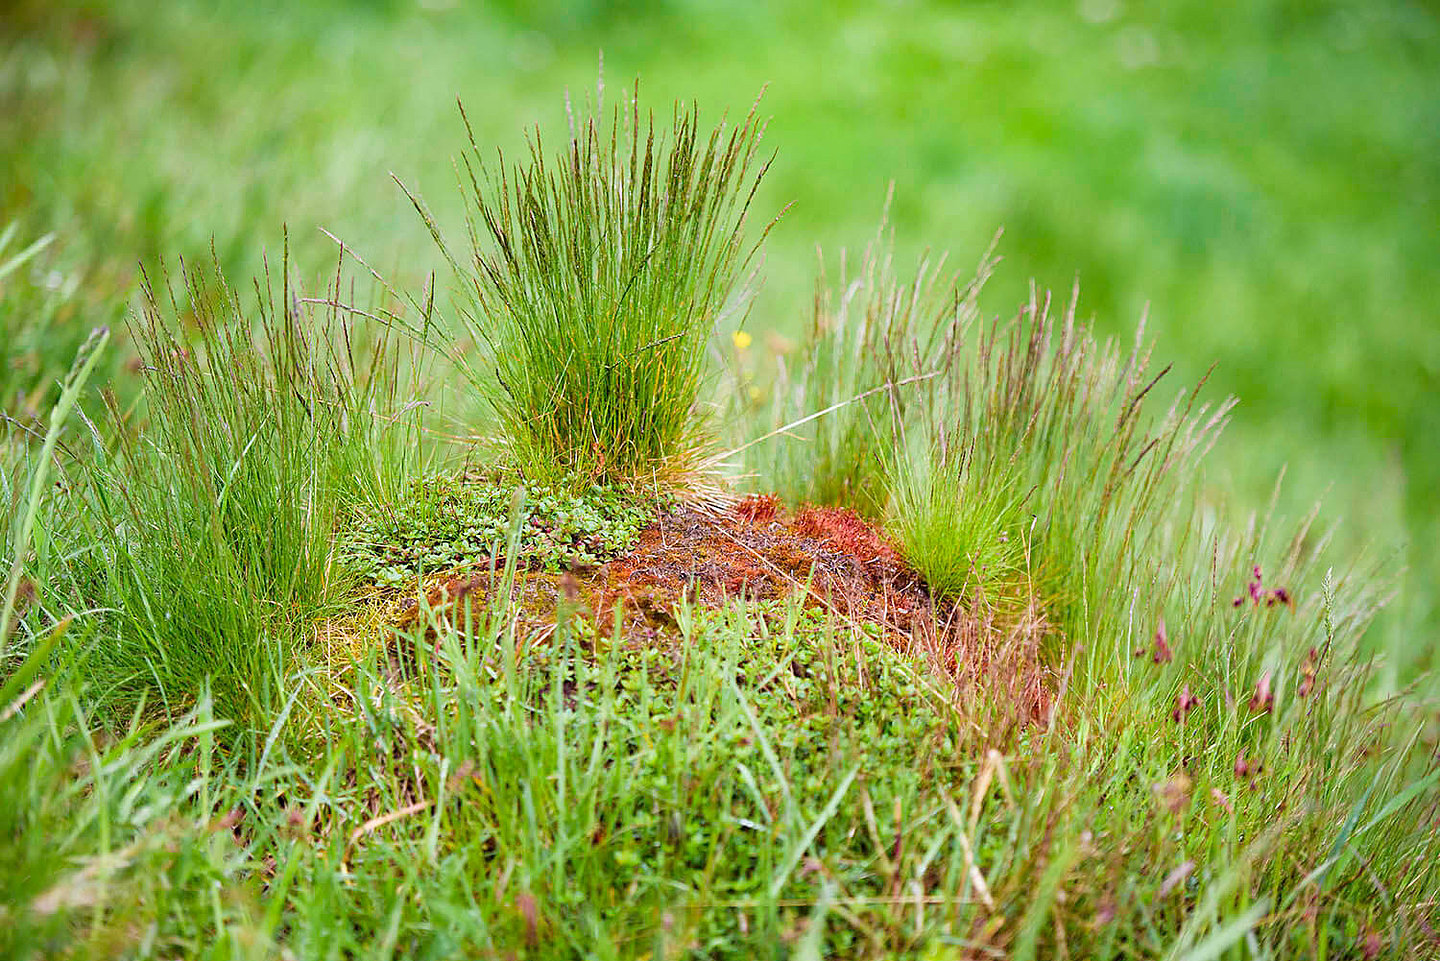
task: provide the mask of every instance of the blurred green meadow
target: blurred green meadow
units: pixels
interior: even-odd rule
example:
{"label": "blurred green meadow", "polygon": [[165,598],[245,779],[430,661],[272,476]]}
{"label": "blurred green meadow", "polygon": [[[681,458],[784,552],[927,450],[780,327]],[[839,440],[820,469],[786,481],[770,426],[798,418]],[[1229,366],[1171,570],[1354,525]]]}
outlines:
{"label": "blurred green meadow", "polygon": [[[133,294],[137,265],[216,254],[237,281],[277,259],[284,229],[301,273],[319,278],[334,270],[333,232],[388,276],[417,289],[441,258],[392,174],[424,198],[448,234],[463,229],[452,160],[465,142],[455,97],[462,98],[479,144],[518,153],[527,126],[563,129],[564,97],[593,97],[600,53],[609,102],[638,77],[649,106],[694,100],[705,118],[744,114],[761,90],[774,162],[756,205],[760,223],[791,205],[770,235],[746,329],[755,337],[747,361],[763,370],[808,323],[819,244],[833,270],[841,247],[857,253],[874,233],[892,183],[891,223],[901,264],[931,248],[969,269],[1002,227],[1001,265],[981,304],[988,313],[1011,312],[1033,283],[1065,293],[1079,278],[1080,314],[1127,343],[1143,315],[1160,363],[1175,362],[1178,385],[1211,373],[1208,394],[1242,399],[1212,464],[1251,503],[1262,508],[1284,468],[1280,511],[1299,516],[1321,497],[1345,544],[1396,556],[1409,569],[1399,601],[1382,624],[1401,676],[1428,663],[1437,625],[1440,525],[1440,315],[1440,15],[1421,3],[1264,0],[1248,3],[775,3],[625,2],[85,3],[12,1],[0,8],[0,227],[15,220],[29,239],[54,231],[58,239],[25,269],[36,286],[80,279],[46,336],[77,342],[94,323],[111,323]],[[6,410],[56,372],[37,360],[6,383]]]}

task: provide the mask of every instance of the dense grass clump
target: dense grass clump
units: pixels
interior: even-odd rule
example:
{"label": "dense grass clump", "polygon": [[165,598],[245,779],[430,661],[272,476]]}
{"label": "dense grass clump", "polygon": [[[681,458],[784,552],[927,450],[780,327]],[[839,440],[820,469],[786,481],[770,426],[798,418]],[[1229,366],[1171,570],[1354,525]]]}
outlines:
{"label": "dense grass clump", "polygon": [[248,312],[224,279],[186,270],[182,292],[144,285],[142,311],[131,326],[145,383],[141,405],[132,415],[112,403],[106,431],[92,426],[90,452],[78,466],[82,525],[71,533],[73,560],[59,577],[73,603],[98,610],[101,636],[84,665],[100,690],[125,703],[156,696],[173,711],[191,703],[208,679],[216,704],[230,719],[246,716],[282,688],[296,646],[316,613],[343,596],[354,575],[337,557],[334,527],[344,505],[391,485],[410,461],[383,436],[398,426],[385,419],[394,370],[383,349],[356,358],[359,337],[335,314],[324,320],[290,288],[287,268],[279,290],[257,288],[256,307]]}
{"label": "dense grass clump", "polygon": [[856,268],[842,249],[835,281],[827,276],[823,259],[815,287],[813,311],[793,369],[781,368],[769,416],[786,439],[758,452],[760,459],[769,455],[764,478],[794,501],[851,506],[873,516],[883,515],[891,495],[891,453],[907,448],[917,431],[932,430],[959,377],[966,334],[978,318],[978,297],[995,264],[988,252],[972,279],[965,281],[947,267],[947,257],[921,257],[912,276],[900,277],[884,219]]}
{"label": "dense grass clump", "polygon": [[[952,596],[964,584],[972,590],[1010,578],[1022,567],[1041,582],[1054,615],[1077,637],[1096,629],[1094,613],[1109,610],[1109,598],[1130,583],[1138,565],[1148,564],[1158,539],[1191,523],[1171,515],[1194,491],[1195,474],[1233,403],[1202,404],[1199,387],[1179,395],[1165,412],[1154,413],[1153,394],[1171,368],[1152,373],[1142,330],[1128,355],[1112,344],[1100,344],[1087,326],[1076,321],[1076,299],[1061,313],[1052,312],[1050,297],[1034,294],[1015,319],[972,324],[960,313],[929,338],[947,345],[930,374],[913,387],[909,431],[895,430],[891,456],[877,460],[892,528],[909,558],[939,594]],[[872,358],[868,374],[897,394],[902,383]],[[919,357],[927,337],[908,332],[896,354]],[[868,447],[862,439],[852,443],[858,457]]]}
{"label": "dense grass clump", "polygon": [[710,453],[706,418],[700,404],[706,346],[748,256],[743,242],[746,218],[765,166],[757,161],[762,127],[753,111],[741,122],[702,131],[696,110],[677,107],[666,129],[641,112],[637,98],[627,98],[606,121],[600,106],[579,119],[563,149],[551,158],[536,130],[525,162],[507,165],[502,155],[492,168],[471,136],[471,150],[464,158],[472,255],[464,266],[447,250],[469,303],[459,311],[481,354],[456,357],[498,417],[514,463],[536,480],[570,483],[637,483],[683,487],[695,481]]}
{"label": "dense grass clump", "polygon": [[891,529],[907,559],[937,597],[952,600],[964,597],[973,603],[998,599],[1025,576],[1029,558],[1026,551],[1025,492],[1004,472],[987,473],[967,468],[937,454],[930,457],[897,457],[894,467]]}

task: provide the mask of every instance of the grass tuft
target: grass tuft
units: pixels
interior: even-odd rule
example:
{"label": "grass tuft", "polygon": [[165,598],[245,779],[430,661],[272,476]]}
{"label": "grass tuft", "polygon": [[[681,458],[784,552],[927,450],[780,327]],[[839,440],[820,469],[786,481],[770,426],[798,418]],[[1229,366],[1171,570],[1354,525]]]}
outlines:
{"label": "grass tuft", "polygon": [[145,383],[139,408],[124,412],[112,401],[107,422],[91,426],[91,449],[80,463],[83,520],[69,572],[68,597],[81,608],[98,610],[101,639],[84,663],[89,678],[121,704],[148,699],[172,712],[183,710],[208,682],[217,709],[231,719],[252,718],[285,683],[293,653],[316,613],[343,598],[355,575],[338,557],[334,529],[343,509],[376,489],[390,489],[411,464],[385,441],[385,432],[404,428],[388,417],[394,366],[386,362],[384,344],[355,362],[361,337],[335,314],[323,318],[292,289],[286,263],[276,290],[269,276],[256,285],[256,306],[248,311],[217,271],[184,270],[183,288],[142,286],[143,308],[130,325]]}
{"label": "grass tuft", "polygon": [[763,449],[773,454],[764,476],[792,501],[854,507],[872,516],[883,516],[892,492],[886,453],[909,444],[908,433],[933,425],[962,368],[965,336],[979,317],[978,298],[995,265],[992,248],[983,258],[973,278],[967,281],[947,267],[947,257],[921,257],[912,275],[902,279],[895,265],[887,214],[854,271],[845,250],[840,253],[838,279],[831,284],[822,259],[816,283],[812,317],[792,372],[782,365],[769,415],[785,438]]}
{"label": "grass tuft", "polygon": [[632,95],[605,117],[600,104],[576,120],[563,149],[551,157],[536,129],[525,160],[487,164],[471,131],[471,150],[463,157],[471,253],[466,267],[450,252],[421,204],[415,203],[460,276],[467,304],[460,308],[462,322],[481,351],[457,358],[499,420],[514,464],[533,480],[574,485],[641,483],[683,490],[695,482],[711,452],[710,432],[700,400],[708,341],[750,255],[743,236],[747,215],[766,166],[758,155],[762,127],[754,110],[740,123],[722,122],[705,133],[695,108],[676,108],[667,127],[659,128]]}
{"label": "grass tuft", "polygon": [[1026,563],[1025,492],[1007,475],[970,470],[938,456],[898,458],[893,473],[890,529],[912,567],[924,578],[933,595],[944,600],[1000,598],[1023,579]]}

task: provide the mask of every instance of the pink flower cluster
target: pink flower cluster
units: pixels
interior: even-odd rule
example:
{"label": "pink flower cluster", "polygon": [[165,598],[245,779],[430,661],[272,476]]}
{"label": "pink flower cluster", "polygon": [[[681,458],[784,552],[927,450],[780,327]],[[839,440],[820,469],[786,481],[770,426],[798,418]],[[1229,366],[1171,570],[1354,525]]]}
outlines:
{"label": "pink flower cluster", "polygon": [[[1252,604],[1258,607],[1262,604],[1267,607],[1272,607],[1278,604],[1282,604],[1293,609],[1295,601],[1286,588],[1278,587],[1271,589],[1265,589],[1260,565],[1256,564],[1252,569],[1252,579],[1247,583],[1248,597]],[[1245,603],[1246,595],[1242,595],[1235,598],[1232,603],[1235,608],[1239,608]]]}

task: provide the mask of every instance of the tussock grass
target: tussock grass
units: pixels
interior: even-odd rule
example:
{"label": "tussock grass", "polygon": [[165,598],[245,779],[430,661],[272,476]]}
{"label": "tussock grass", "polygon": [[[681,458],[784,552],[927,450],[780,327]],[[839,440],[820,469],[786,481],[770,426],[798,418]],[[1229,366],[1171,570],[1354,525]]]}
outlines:
{"label": "tussock grass", "polygon": [[[1350,873],[1350,896],[1330,886],[1358,823],[1385,824],[1390,814],[1424,797],[1425,824],[1434,816],[1436,769],[1427,749],[1416,749],[1429,724],[1401,703],[1372,704],[1377,674],[1363,634],[1388,594],[1388,576],[1373,565],[1335,570],[1310,517],[1289,535],[1278,518],[1235,516],[1214,503],[1203,486],[1202,457],[1214,442],[1230,404],[1206,405],[1194,389],[1152,411],[1166,370],[1151,372],[1147,350],[1101,345],[1075,320],[1074,303],[1058,317],[1035,296],[1016,322],[989,324],[973,345],[948,427],[912,460],[900,460],[893,526],[907,554],[943,595],[953,582],[988,585],[1023,562],[1026,587],[1059,631],[1049,645],[1062,695],[1043,753],[1054,777],[1080,766],[1092,779],[1048,814],[1082,838],[1052,850],[1046,874],[1074,897],[1082,889],[1107,920],[1127,902],[1170,930],[1176,955],[1242,941],[1321,957],[1350,938],[1399,947],[1424,937],[1418,904],[1401,910],[1390,891],[1433,886],[1434,872],[1406,848],[1437,843],[1433,829],[1402,843],[1399,822],[1368,842],[1364,871]],[[1075,872],[1092,840],[1099,839],[1095,855],[1118,867],[1097,885]],[[1139,851],[1165,872],[1154,882],[1120,851]],[[1051,941],[1035,927],[1017,942],[1028,949]],[[1027,915],[1064,911],[1027,896]],[[1195,900],[1161,907],[1182,884]],[[974,588],[961,607],[983,606],[988,592]],[[1105,936],[1094,950],[1109,954],[1117,943]]]}
{"label": "tussock grass", "polygon": [[998,598],[1022,578],[1028,561],[1025,492],[1006,474],[959,469],[941,458],[902,457],[894,468],[891,530],[912,567],[923,577],[934,595],[945,600]]}
{"label": "tussock grass", "polygon": [[396,400],[393,362],[382,338],[367,355],[354,356],[361,340],[337,313],[322,318],[291,289],[288,264],[283,264],[277,290],[268,275],[255,289],[255,307],[248,311],[222,277],[193,269],[182,272],[183,289],[142,287],[143,309],[132,325],[145,383],[141,407],[132,413],[110,405],[108,431],[92,424],[90,456],[79,465],[85,494],[68,592],[84,607],[99,609],[102,637],[84,663],[89,677],[121,703],[156,697],[171,711],[184,710],[208,681],[217,707],[234,720],[249,716],[283,689],[293,653],[314,614],[344,597],[353,576],[337,557],[334,530],[347,504],[398,487],[414,458],[385,435],[407,428],[388,419]]}
{"label": "tussock grass", "polygon": [[[908,559],[955,612],[915,641],[956,685],[957,712],[1007,753],[1009,776],[1029,786],[1014,849],[996,861],[988,885],[1013,907],[980,914],[1020,920],[984,943],[1024,957],[1061,951],[1109,957],[1126,945],[1178,957],[1229,951],[1326,956],[1357,943],[1364,952],[1417,950],[1427,939],[1427,901],[1397,899],[1392,892],[1434,889],[1436,872],[1411,846],[1434,850],[1438,771],[1427,746],[1434,732],[1415,703],[1376,700],[1380,676],[1364,633],[1389,597],[1392,572],[1370,562],[1338,567],[1312,515],[1291,529],[1279,516],[1239,514],[1204,483],[1204,457],[1216,441],[1233,402],[1206,403],[1200,386],[1171,394],[1138,332],[1132,350],[1100,343],[1076,317],[1076,299],[1059,312],[1037,292],[1013,320],[954,325],[952,345],[929,379],[909,387],[908,435],[893,431],[894,457],[878,461],[890,526]],[[1040,641],[1051,667],[1039,727],[1016,722],[1014,707],[1029,696],[1015,656]],[[901,387],[877,351],[855,351],[852,382]],[[875,456],[858,430],[833,446],[851,465]],[[926,358],[925,340],[911,332],[895,355]],[[1427,825],[1404,841],[1403,808]],[[1360,824],[1381,831],[1347,854]],[[1340,862],[1350,863],[1345,894],[1334,886]]]}
{"label": "tussock grass", "polygon": [[528,157],[516,163],[486,161],[470,130],[470,151],[462,157],[471,253],[463,264],[444,242],[422,204],[415,204],[460,277],[466,304],[458,309],[463,326],[482,350],[455,357],[499,420],[513,462],[536,480],[554,483],[641,483],[682,489],[695,482],[711,453],[710,431],[700,401],[708,339],[754,249],[745,247],[744,230],[755,192],[767,166],[758,154],[762,128],[754,109],[739,123],[724,122],[704,132],[696,108],[676,107],[666,127],[640,109],[638,95],[624,97],[606,118],[601,100],[577,118],[562,149],[551,157],[538,129],[531,135]]}
{"label": "tussock grass", "polygon": [[1153,371],[1142,325],[1128,354],[1113,344],[1101,344],[1077,318],[1078,286],[1066,308],[1057,315],[1048,296],[1033,295],[1013,325],[993,324],[978,340],[958,417],[941,443],[958,451],[957,465],[979,473],[1007,471],[1032,490],[1031,504],[1041,568],[1057,598],[1075,612],[1066,621],[1077,633],[1088,633],[1100,626],[1084,612],[1107,610],[1116,589],[1123,591],[1138,565],[1151,563],[1161,538],[1188,530],[1190,517],[1176,523],[1169,511],[1193,497],[1198,472],[1234,401],[1202,402],[1204,382],[1176,394],[1167,407],[1155,410],[1170,367]]}
{"label": "tussock grass", "polygon": [[793,370],[781,364],[769,417],[786,439],[756,453],[772,456],[764,471],[765,479],[792,500],[854,507],[875,517],[884,514],[890,497],[888,453],[909,446],[914,431],[932,427],[961,367],[966,335],[979,317],[978,298],[996,263],[991,248],[969,281],[949,268],[947,256],[921,257],[912,274],[902,278],[895,263],[887,213],[855,269],[842,249],[836,279],[830,281],[822,255],[810,322]]}
{"label": "tussock grass", "polygon": [[987,570],[999,578],[1024,562],[1049,598],[1053,613],[1075,637],[1084,637],[1101,625],[1095,617],[1112,608],[1112,599],[1151,558],[1161,537],[1189,529],[1190,519],[1171,514],[1189,496],[1202,458],[1217,435],[1233,402],[1201,403],[1201,385],[1179,395],[1166,411],[1154,413],[1154,394],[1170,368],[1153,373],[1141,328],[1130,353],[1100,342],[1076,318],[1078,287],[1065,311],[1053,313],[1049,295],[1034,294],[1014,320],[987,322],[966,339],[964,330],[928,401],[932,417],[891,462],[892,526],[916,569],[934,575],[941,594],[968,579],[983,582]]}

